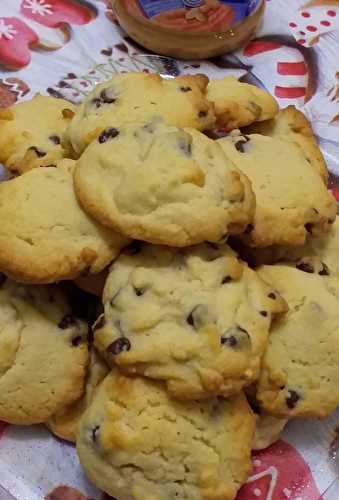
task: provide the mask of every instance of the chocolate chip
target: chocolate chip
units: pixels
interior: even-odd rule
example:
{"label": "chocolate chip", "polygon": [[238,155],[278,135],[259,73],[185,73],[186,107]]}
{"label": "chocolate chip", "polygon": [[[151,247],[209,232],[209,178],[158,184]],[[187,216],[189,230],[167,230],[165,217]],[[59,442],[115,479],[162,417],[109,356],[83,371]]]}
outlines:
{"label": "chocolate chip", "polygon": [[94,443],[95,443],[97,438],[98,432],[100,428],[100,427],[101,426],[98,425],[94,426],[91,430],[91,438]]}
{"label": "chocolate chip", "polygon": [[222,280],[221,284],[226,284],[232,281],[232,280],[231,276],[225,276]]}
{"label": "chocolate chip", "polygon": [[261,310],[260,313],[260,315],[264,316],[262,317],[267,317],[268,313],[267,311],[263,310]]}
{"label": "chocolate chip", "polygon": [[296,264],[296,268],[304,272],[309,273],[314,273],[314,269],[312,265],[306,262],[301,262]]}
{"label": "chocolate chip", "polygon": [[75,325],[76,324],[76,320],[71,314],[67,314],[69,315],[64,316],[59,323],[58,326],[61,329],[66,329],[71,327]]}
{"label": "chocolate chip", "polygon": [[188,86],[181,86],[180,89],[180,91],[185,93],[188,92],[192,91],[192,88]]}
{"label": "chocolate chip", "polygon": [[81,344],[83,340],[83,338],[79,335],[72,339],[72,345],[76,347],[77,346]]}
{"label": "chocolate chip", "polygon": [[38,157],[42,157],[46,156],[47,153],[40,151],[37,147],[33,146],[31,147],[29,147],[28,150],[32,151],[36,152],[35,153]]}
{"label": "chocolate chip", "polygon": [[194,308],[189,314],[186,319],[187,323],[191,326],[194,327],[194,320],[193,316]]}
{"label": "chocolate chip", "polygon": [[239,325],[235,325],[228,330],[221,336],[220,341],[221,345],[233,348],[248,348],[250,345],[250,337],[247,331]]}
{"label": "chocolate chip", "polygon": [[72,119],[74,117],[75,113],[75,112],[68,108],[66,108],[62,110],[62,112],[63,118],[68,119]]}
{"label": "chocolate chip", "polygon": [[4,274],[0,272],[0,286],[3,285],[7,278],[8,277]]}
{"label": "chocolate chip", "polygon": [[109,354],[117,355],[123,352],[127,352],[131,349],[131,345],[129,340],[125,337],[120,337],[109,345],[106,350]]}
{"label": "chocolate chip", "polygon": [[334,224],[335,220],[335,218],[331,219],[328,219],[328,224]]}
{"label": "chocolate chip", "polygon": [[245,153],[246,152],[244,146],[250,140],[247,136],[243,136],[243,138],[242,138],[235,143],[234,145],[237,151],[241,153]]}
{"label": "chocolate chip", "polygon": [[254,228],[254,225],[252,224],[248,224],[245,229],[244,232],[246,234],[248,234],[252,232]]}
{"label": "chocolate chip", "polygon": [[106,322],[104,313],[97,319],[93,327],[93,331],[95,331],[104,327]]}
{"label": "chocolate chip", "polygon": [[55,145],[59,145],[60,143],[60,137],[56,135],[51,135],[53,136],[49,136],[49,140],[55,144]]}
{"label": "chocolate chip", "polygon": [[116,100],[116,98],[111,95],[109,95],[109,90],[107,89],[105,89],[101,91],[100,96],[101,101],[106,104],[110,104],[115,102]]}
{"label": "chocolate chip", "polygon": [[221,340],[221,344],[230,347],[235,347],[237,344],[238,343],[235,337],[235,336],[232,335],[227,337],[222,337]]}
{"label": "chocolate chip", "polygon": [[134,287],[134,291],[137,296],[141,296],[145,293],[145,289],[141,288],[138,288]]}
{"label": "chocolate chip", "polygon": [[91,104],[94,104],[96,108],[100,108],[102,104],[102,102],[100,98],[93,98],[91,102],[93,103]]}
{"label": "chocolate chip", "polygon": [[100,134],[98,138],[98,142],[101,144],[106,142],[107,140],[112,139],[118,136],[119,135],[119,131],[117,129],[113,128],[107,128]]}
{"label": "chocolate chip", "polygon": [[320,271],[317,273],[322,276],[326,276],[330,275],[330,272],[328,266],[324,263],[322,261],[322,267]]}
{"label": "chocolate chip", "polygon": [[178,145],[179,149],[183,152],[185,156],[190,157],[192,153],[192,149],[191,144],[189,141],[183,138],[180,138],[178,141]]}
{"label": "chocolate chip", "polygon": [[285,399],[287,407],[290,409],[296,408],[295,407],[296,405],[299,400],[300,400],[301,396],[294,390],[288,390],[289,394],[289,396]]}
{"label": "chocolate chip", "polygon": [[313,224],[311,223],[306,223],[304,227],[305,227],[306,231],[312,234]]}
{"label": "chocolate chip", "polygon": [[319,211],[315,208],[313,208],[313,211],[317,214],[319,214]]}
{"label": "chocolate chip", "polygon": [[270,292],[268,295],[269,298],[273,300],[277,299],[276,298],[276,294],[274,292]]}
{"label": "chocolate chip", "polygon": [[199,111],[198,116],[199,118],[203,118],[207,116],[208,115],[207,111]]}

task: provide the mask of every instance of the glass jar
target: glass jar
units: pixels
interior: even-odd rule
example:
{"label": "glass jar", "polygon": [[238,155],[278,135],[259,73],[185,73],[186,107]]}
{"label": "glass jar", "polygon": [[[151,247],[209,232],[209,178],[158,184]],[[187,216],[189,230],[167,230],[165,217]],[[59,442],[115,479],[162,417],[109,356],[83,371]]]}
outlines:
{"label": "glass jar", "polygon": [[243,45],[253,36],[264,11],[264,0],[112,0],[114,10],[121,26],[131,38],[150,51],[159,54],[182,59],[203,59],[223,54],[236,49]]}

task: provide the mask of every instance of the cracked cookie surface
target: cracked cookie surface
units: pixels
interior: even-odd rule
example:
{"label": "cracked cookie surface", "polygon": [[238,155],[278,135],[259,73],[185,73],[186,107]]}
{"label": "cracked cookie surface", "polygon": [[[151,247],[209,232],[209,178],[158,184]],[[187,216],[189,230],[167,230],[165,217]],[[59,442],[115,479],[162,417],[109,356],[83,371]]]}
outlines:
{"label": "cracked cookie surface", "polygon": [[99,272],[109,264],[128,240],[120,235],[99,225],[84,212],[78,203],[73,188],[73,177],[74,161],[64,159],[57,168],[48,168],[34,169],[17,178],[0,183],[0,216],[1,220],[0,235],[0,270],[18,281],[39,284],[74,278],[86,271],[94,273]]}
{"label": "cracked cookie surface", "polygon": [[181,129],[158,124],[129,124],[118,129],[109,127],[86,150],[77,163],[74,177],[76,194],[85,210],[101,223],[130,237],[154,243],[175,246],[186,246],[204,241],[218,241],[230,234],[242,232],[253,217],[255,200],[248,180],[224,154],[219,144],[193,129]]}
{"label": "cracked cookie surface", "polygon": [[37,95],[33,99],[16,104],[11,108],[0,111],[0,160],[6,168],[15,174],[20,174],[37,167],[54,165],[61,159],[69,157],[70,151],[62,144],[62,136],[75,112],[76,107],[71,103],[62,99]]}
{"label": "cracked cookie surface", "polygon": [[309,233],[316,235],[329,231],[336,214],[336,206],[335,199],[328,191],[319,172],[308,163],[300,147],[292,142],[257,134],[248,135],[238,135],[234,133],[228,137],[218,140],[225,153],[250,180],[256,197],[256,207],[253,226],[249,226],[242,238],[245,243],[251,246],[265,247],[271,245],[302,245]]}
{"label": "cracked cookie surface", "polygon": [[263,279],[278,291],[287,302],[289,307],[287,314],[274,322],[269,338],[266,352],[264,356],[256,396],[261,407],[269,413],[281,417],[324,417],[330,414],[339,403],[339,370],[338,366],[339,346],[339,286],[338,279],[310,273],[284,265],[262,266],[258,272]]}
{"label": "cracked cookie surface", "polygon": [[238,81],[235,77],[229,76],[220,80],[211,80],[208,85],[207,90],[207,98],[214,104],[217,121],[216,125],[231,130],[248,125],[254,122],[271,119],[278,113],[279,107],[273,96],[264,90],[253,85]]}
{"label": "cracked cookie surface", "polygon": [[3,277],[0,289],[0,420],[14,424],[27,425],[44,422],[60,409],[78,399],[82,394],[88,357],[87,340],[88,325],[74,316],[66,297],[57,286],[26,286],[15,283]]}
{"label": "cracked cookie surface", "polygon": [[227,400],[215,399],[204,402],[188,402],[184,404],[171,400],[162,385],[142,378],[128,378],[113,370],[100,385],[94,400],[81,421],[77,442],[77,449],[80,461],[90,479],[101,489],[121,500],[204,500],[233,500],[251,469],[250,452],[254,432],[255,418],[243,394],[239,394]]}
{"label": "cracked cookie surface", "polygon": [[266,285],[254,272],[238,261],[235,255],[227,246],[217,247],[206,244],[179,251],[170,248],[135,244],[120,255],[111,268],[106,284],[103,297],[105,312],[95,325],[94,344],[111,366],[118,365],[120,369],[130,374],[139,373],[147,377],[164,380],[171,394],[179,398],[190,399],[235,393],[258,377],[261,359],[266,346],[272,315],[285,309],[285,302]]}
{"label": "cracked cookie surface", "polygon": [[67,131],[66,136],[71,143],[76,153],[81,154],[88,145],[99,136],[102,131],[108,127],[118,128],[127,123],[139,122],[160,121],[166,124],[181,127],[190,127],[202,130],[213,127],[215,120],[213,104],[208,101],[205,95],[208,79],[205,75],[188,75],[170,79],[164,79],[156,74],[134,73],[118,74],[107,82],[97,85],[80,106]]}

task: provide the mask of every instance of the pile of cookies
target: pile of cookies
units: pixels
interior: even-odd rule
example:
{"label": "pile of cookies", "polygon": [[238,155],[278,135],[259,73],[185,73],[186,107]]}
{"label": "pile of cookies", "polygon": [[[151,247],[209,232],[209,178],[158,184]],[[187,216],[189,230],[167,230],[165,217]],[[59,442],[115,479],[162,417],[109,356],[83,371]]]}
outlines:
{"label": "pile of cookies", "polygon": [[292,106],[280,111],[274,99],[264,91],[230,77],[210,82],[202,75],[163,79],[157,75],[128,73],[97,86],[78,108],[63,100],[39,95],[0,112],[0,160],[8,171],[8,179],[0,184],[0,420],[21,425],[45,423],[56,436],[75,442],[81,464],[93,483],[118,500],[233,500],[251,471],[251,450],[271,445],[290,418],[327,416],[339,403],[339,223],[336,219],[336,201],[327,189],[327,169],[310,127],[304,116]]}

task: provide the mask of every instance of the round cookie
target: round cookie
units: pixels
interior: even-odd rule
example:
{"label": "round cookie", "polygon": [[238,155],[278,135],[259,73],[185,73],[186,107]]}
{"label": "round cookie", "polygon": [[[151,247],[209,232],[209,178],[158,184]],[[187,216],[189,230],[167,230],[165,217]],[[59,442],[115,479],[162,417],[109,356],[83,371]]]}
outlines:
{"label": "round cookie", "polygon": [[27,425],[44,422],[63,407],[72,403],[82,395],[88,359],[87,339],[88,325],[74,316],[65,295],[55,286],[24,286],[3,278],[0,290],[0,420],[14,424]]}
{"label": "round cookie", "polygon": [[184,404],[171,400],[161,384],[141,378],[127,378],[113,370],[100,385],[93,402],[82,419],[77,440],[77,450],[80,461],[91,481],[101,489],[120,500],[192,500],[215,499],[234,500],[237,491],[246,480],[251,468],[250,451],[254,432],[255,418],[243,394],[239,394],[227,400],[214,399],[201,403],[195,401]]}
{"label": "round cookie", "polygon": [[139,122],[162,121],[166,124],[181,127],[190,127],[202,130],[213,127],[215,120],[213,104],[208,101],[205,95],[208,79],[205,75],[183,76],[170,79],[163,79],[157,74],[133,73],[117,74],[110,80],[99,85],[86,97],[76,113],[67,130],[66,137],[71,143],[76,153],[80,155],[89,144],[100,135],[100,133],[108,127],[118,128],[127,123]]}
{"label": "round cookie", "polygon": [[211,80],[208,85],[207,90],[207,98],[215,105],[215,112],[217,119],[216,126],[231,130],[248,125],[254,122],[258,122],[272,118],[278,113],[279,109],[278,105],[273,96],[262,89],[250,84],[238,81],[234,76],[229,76],[220,80]]}
{"label": "round cookie", "polygon": [[37,284],[54,282],[64,279],[75,278],[85,271],[96,273],[105,268],[118,254],[120,249],[129,240],[101,226],[90,218],[79,206],[73,188],[73,179],[74,161],[64,159],[57,168],[47,168],[35,169],[19,177],[0,184],[0,216],[1,220],[0,235],[0,270],[18,281]]}
{"label": "round cookie", "polygon": [[215,395],[228,395],[239,391],[258,377],[262,355],[266,347],[272,315],[283,311],[285,305],[278,295],[263,283],[255,273],[237,260],[234,253],[226,246],[220,248],[206,244],[179,251],[173,249],[143,244],[126,250],[113,264],[104,289],[104,314],[94,326],[94,344],[111,366],[118,365],[120,369],[129,374],[138,373],[151,378],[164,380],[170,393],[176,397],[186,399],[206,398]]}
{"label": "round cookie", "polygon": [[279,112],[273,119],[262,122],[253,123],[246,129],[245,133],[256,133],[291,142],[298,145],[309,164],[313,166],[315,170],[319,172],[326,184],[328,176],[326,163],[318,145],[311,126],[304,114],[293,106],[289,106],[279,111]]}
{"label": "round cookie", "polygon": [[256,429],[252,449],[256,450],[260,450],[264,449],[268,447],[279,439],[282,432],[288,421],[288,419],[284,418],[278,418],[265,413],[260,413],[262,414],[256,416]]}
{"label": "round cookie", "polygon": [[198,131],[148,123],[144,124],[130,124],[118,129],[108,127],[86,150],[77,162],[74,179],[76,193],[84,209],[99,222],[130,237],[154,243],[181,247],[199,243],[205,240],[217,242],[231,234],[241,233],[252,220],[255,202],[249,181],[226,157],[218,144]]}
{"label": "round cookie", "polygon": [[87,372],[85,386],[85,391],[81,398],[71,405],[69,405],[61,409],[46,422],[46,425],[50,430],[54,434],[58,437],[65,440],[70,441],[75,443],[80,420],[93,399],[97,387],[107,374],[108,370],[107,366],[101,358],[96,353],[93,348],[90,353],[90,363],[87,369]]}
{"label": "round cookie", "polygon": [[57,161],[66,157],[70,154],[69,149],[61,144],[62,136],[75,112],[75,106],[70,102],[52,97],[36,95],[33,99],[18,103],[8,109],[0,110],[0,160],[7,169],[16,174],[20,174],[37,167],[55,165]]}
{"label": "round cookie", "polygon": [[309,273],[284,265],[274,266],[264,266],[259,269],[260,276],[274,287],[287,301],[289,308],[288,313],[274,322],[263,361],[256,396],[260,405],[266,412],[279,417],[326,417],[339,405],[339,368],[338,364],[339,350],[339,279]]}
{"label": "round cookie", "polygon": [[218,141],[225,153],[250,180],[257,202],[253,226],[249,226],[242,237],[243,241],[250,246],[259,247],[264,247],[272,245],[303,245],[308,233],[316,235],[329,230],[336,214],[336,203],[334,198],[327,189],[319,172],[311,167],[298,145],[292,142],[257,134],[242,136],[235,133]]}

